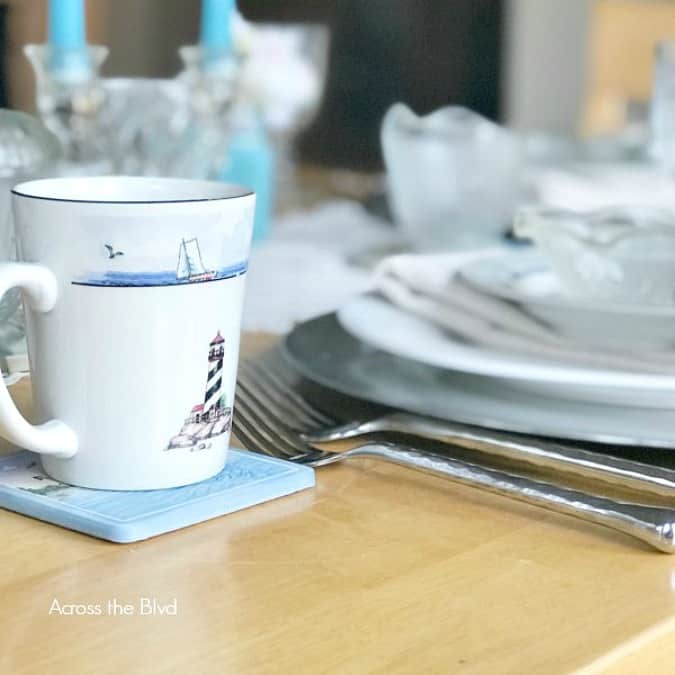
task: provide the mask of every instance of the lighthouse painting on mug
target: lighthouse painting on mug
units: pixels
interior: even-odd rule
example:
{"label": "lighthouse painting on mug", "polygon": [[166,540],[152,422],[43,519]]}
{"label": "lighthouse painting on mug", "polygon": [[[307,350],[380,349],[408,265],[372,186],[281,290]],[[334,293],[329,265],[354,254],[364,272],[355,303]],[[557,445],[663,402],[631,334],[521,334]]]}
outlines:
{"label": "lighthouse painting on mug", "polygon": [[170,440],[167,450],[182,448],[188,448],[192,451],[209,449],[211,445],[211,440],[220,436],[231,429],[232,408],[228,407],[223,388],[223,364],[225,353],[224,339],[219,331],[210,343],[208,353],[208,368],[203,401],[195,405],[191,410],[178,434]]}

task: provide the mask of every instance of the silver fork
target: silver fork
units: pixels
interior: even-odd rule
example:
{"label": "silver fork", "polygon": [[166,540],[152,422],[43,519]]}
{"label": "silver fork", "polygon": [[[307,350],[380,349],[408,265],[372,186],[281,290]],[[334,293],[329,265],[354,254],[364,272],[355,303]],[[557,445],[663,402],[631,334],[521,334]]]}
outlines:
{"label": "silver fork", "polygon": [[270,352],[259,361],[243,363],[239,378],[245,388],[262,403],[284,411],[287,425],[300,434],[307,443],[314,444],[354,438],[380,432],[401,433],[444,442],[511,461],[523,462],[547,471],[563,472],[593,481],[601,481],[620,488],[649,493],[670,499],[675,498],[675,471],[602,453],[518,434],[488,429],[401,412],[392,412],[370,419],[342,424],[318,410],[296,392],[292,383],[298,378]]}
{"label": "silver fork", "polygon": [[352,449],[334,453],[318,449],[303,439],[296,426],[305,424],[312,428],[331,422],[330,418],[316,409],[289,387],[281,390],[279,374],[267,368],[265,381],[276,381],[276,386],[261,396],[262,382],[250,374],[259,371],[251,362],[242,362],[238,378],[234,423],[235,433],[248,449],[264,454],[318,467],[351,458],[364,457],[379,459],[444,477],[458,483],[474,487],[598,524],[629,534],[664,552],[675,553],[675,511],[671,509],[618,501],[541,481],[464,460],[418,450],[406,445],[390,443],[367,443]]}

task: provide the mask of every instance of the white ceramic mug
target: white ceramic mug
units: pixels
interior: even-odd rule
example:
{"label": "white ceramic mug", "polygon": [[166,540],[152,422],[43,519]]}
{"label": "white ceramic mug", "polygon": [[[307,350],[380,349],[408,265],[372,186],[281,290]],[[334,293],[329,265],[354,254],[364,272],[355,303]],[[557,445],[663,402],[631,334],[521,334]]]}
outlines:
{"label": "white ceramic mug", "polygon": [[212,477],[223,468],[229,442],[245,276],[252,229],[255,197],[250,191],[221,183],[161,178],[99,177],[39,180],[17,185],[13,191],[13,205],[20,262],[0,264],[0,295],[17,286],[22,289],[26,308],[26,325],[35,407],[42,424],[33,427],[17,411],[4,384],[0,384],[0,435],[41,455],[45,472],[58,481],[92,488],[130,490],[165,488],[193,483]]}

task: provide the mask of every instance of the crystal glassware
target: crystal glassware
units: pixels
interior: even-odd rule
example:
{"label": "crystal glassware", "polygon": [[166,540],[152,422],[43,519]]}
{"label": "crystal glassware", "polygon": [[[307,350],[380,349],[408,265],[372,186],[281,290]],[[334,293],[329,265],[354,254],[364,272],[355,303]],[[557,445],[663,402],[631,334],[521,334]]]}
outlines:
{"label": "crystal glassware", "polygon": [[[0,261],[16,260],[16,245],[11,210],[11,190],[17,183],[34,178],[50,175],[62,157],[62,148],[57,138],[37,119],[24,113],[7,110],[0,110]],[[18,289],[11,289],[0,299],[0,356],[4,357],[17,352],[24,351],[22,319],[18,310],[20,303],[20,295]]]}
{"label": "crystal glassware", "polygon": [[237,15],[235,23],[235,46],[241,55],[242,67],[238,96],[257,108],[262,123],[274,148],[276,205],[279,211],[288,211],[302,200],[302,190],[297,181],[297,160],[294,149],[295,140],[300,132],[313,118],[321,98],[327,68],[330,31],[322,24],[250,24]]}
{"label": "crystal glassware", "polygon": [[271,213],[274,179],[274,159],[259,105],[247,94],[242,66],[247,57],[231,50],[215,50],[201,46],[182,47],[180,53],[186,66],[178,80],[187,92],[188,110],[188,122],[183,132],[182,145],[174,164],[175,175],[222,180],[248,187],[256,193],[256,206],[254,239],[263,239],[266,233]]}
{"label": "crystal glassware", "polygon": [[129,78],[107,78],[102,81],[106,96],[106,104],[101,121],[108,136],[114,139],[109,152],[115,173],[126,175],[168,176],[175,175],[175,168],[181,148],[182,138],[189,120],[187,90],[173,79]]}
{"label": "crystal glassware", "polygon": [[452,106],[439,109],[427,116],[419,117],[403,104],[399,103],[391,107],[385,115],[382,128],[382,146],[387,173],[390,201],[396,219],[412,246],[424,250],[473,247],[496,239],[506,230],[519,198],[521,155],[520,143],[514,134],[468,109]]}
{"label": "crystal glassware", "polygon": [[529,207],[520,210],[515,220],[514,229],[517,236],[532,239],[549,261],[565,292],[570,296],[581,300],[631,304],[675,305],[675,212],[666,209],[619,207],[583,213],[564,210]]}
{"label": "crystal glassware", "polygon": [[186,93],[188,103],[186,119],[179,148],[172,169],[172,175],[196,178],[220,179],[225,164],[230,136],[227,118],[233,102],[238,66],[238,60],[227,49],[220,52],[198,46],[185,46],[178,51],[184,63],[184,69],[176,80]]}
{"label": "crystal glassware", "polygon": [[36,104],[38,113],[49,130],[53,132],[63,145],[65,154],[64,161],[58,168],[58,173],[76,175],[109,173],[112,167],[109,155],[109,144],[102,121],[102,115],[105,105],[105,92],[99,76],[99,70],[108,53],[107,47],[90,45],[73,51],[55,50],[48,45],[26,45],[24,51],[35,71],[36,83]]}

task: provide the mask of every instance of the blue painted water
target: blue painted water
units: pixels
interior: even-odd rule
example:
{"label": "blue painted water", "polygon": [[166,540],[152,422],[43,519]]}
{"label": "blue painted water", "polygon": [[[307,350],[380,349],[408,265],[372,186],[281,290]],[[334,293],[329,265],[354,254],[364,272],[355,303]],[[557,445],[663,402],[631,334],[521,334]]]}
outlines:
{"label": "blue painted water", "polygon": [[217,281],[239,276],[247,271],[248,261],[244,261],[219,269],[213,278],[201,280],[178,279],[174,270],[155,272],[120,272],[112,271],[106,272],[99,276],[81,278],[73,281],[73,285],[120,287],[145,287],[179,285]]}

